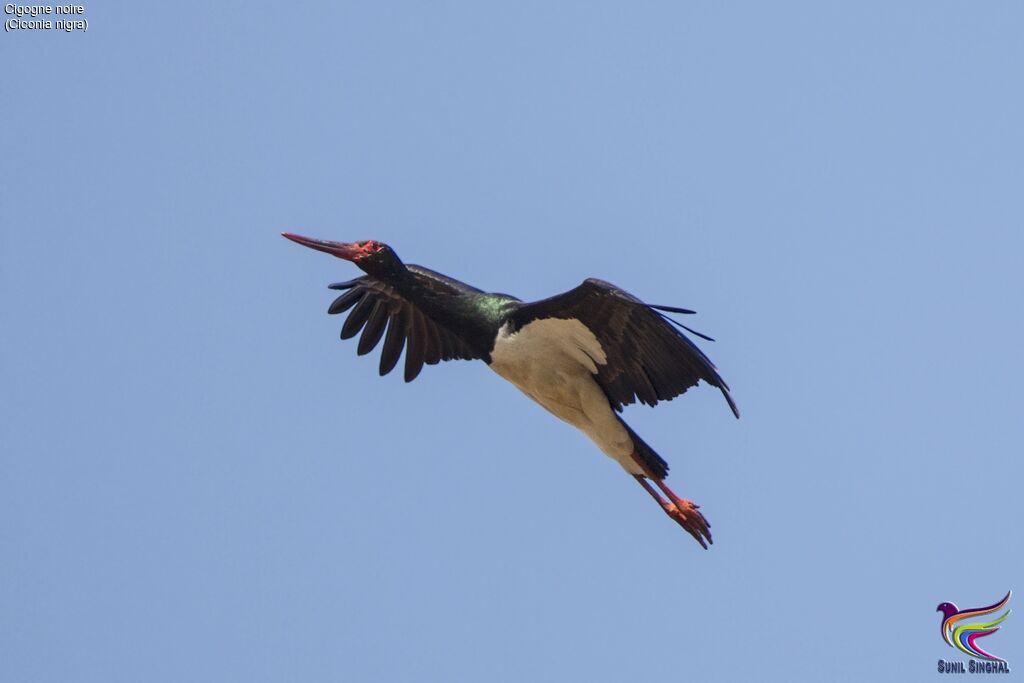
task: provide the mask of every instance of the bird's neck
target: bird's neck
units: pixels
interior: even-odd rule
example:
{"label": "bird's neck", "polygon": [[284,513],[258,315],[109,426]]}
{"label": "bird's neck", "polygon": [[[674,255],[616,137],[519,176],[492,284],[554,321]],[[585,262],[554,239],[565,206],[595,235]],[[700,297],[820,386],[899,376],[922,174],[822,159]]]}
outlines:
{"label": "bird's neck", "polygon": [[461,338],[482,356],[489,357],[496,336],[507,315],[507,302],[515,300],[503,296],[473,292],[448,293],[439,291],[417,280],[413,273],[406,271],[395,284],[398,291],[411,302],[417,306],[433,320]]}

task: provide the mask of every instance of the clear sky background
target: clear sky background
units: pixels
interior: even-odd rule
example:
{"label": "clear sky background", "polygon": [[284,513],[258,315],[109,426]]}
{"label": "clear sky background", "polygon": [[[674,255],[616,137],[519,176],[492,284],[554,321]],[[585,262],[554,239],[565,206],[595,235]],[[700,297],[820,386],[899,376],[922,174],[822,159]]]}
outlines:
{"label": "clear sky background", "polygon": [[[959,659],[939,638],[938,602],[981,607],[1024,585],[1021,536],[1024,196],[1024,10],[1019,2],[401,3],[86,2],[89,32],[21,31],[0,36],[0,202],[0,677],[5,681],[326,681],[933,680],[938,658]],[[656,409],[631,406],[625,417],[672,465],[675,488],[704,506],[716,543],[707,553],[663,515],[618,466],[477,362],[429,367],[409,386],[339,339],[326,284],[357,275],[354,266],[281,240],[282,229],[338,240],[384,239],[403,257],[487,289],[540,299],[597,275],[649,301],[698,309],[687,322],[719,340],[702,344],[732,386],[744,418],[734,421],[717,391],[702,387]],[[1024,603],[985,644],[1024,670]]]}

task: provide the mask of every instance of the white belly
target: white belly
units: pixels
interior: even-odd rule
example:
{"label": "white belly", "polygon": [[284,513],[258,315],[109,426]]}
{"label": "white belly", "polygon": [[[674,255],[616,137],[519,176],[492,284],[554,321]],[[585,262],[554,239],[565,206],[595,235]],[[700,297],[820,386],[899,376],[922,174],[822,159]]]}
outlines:
{"label": "white belly", "polygon": [[631,473],[640,475],[641,471],[630,456],[633,451],[632,441],[594,378],[598,365],[606,364],[606,356],[600,344],[589,329],[577,320],[545,319],[531,322],[514,334],[509,334],[507,325],[500,331],[496,339],[490,367],[555,416],[581,430],[606,454],[616,460]]}

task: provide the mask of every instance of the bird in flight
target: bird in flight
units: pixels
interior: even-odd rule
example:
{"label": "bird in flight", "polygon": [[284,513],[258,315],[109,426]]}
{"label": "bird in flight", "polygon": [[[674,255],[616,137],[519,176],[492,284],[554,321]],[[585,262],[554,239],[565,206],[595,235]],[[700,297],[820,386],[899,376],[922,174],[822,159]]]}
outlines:
{"label": "bird in flight", "polygon": [[702,380],[720,390],[736,418],[740,415],[728,386],[706,355],[672,323],[708,340],[664,313],[690,314],[691,310],[647,304],[607,282],[590,278],[572,290],[529,304],[509,295],[488,293],[426,268],[402,262],[391,247],[375,240],[343,243],[281,233],[291,241],[354,263],[367,275],[328,287],[344,292],[328,308],[330,315],[350,311],[340,331],[343,340],[362,332],[356,348],[359,355],[368,354],[383,339],[379,370],[383,376],[395,367],[405,347],[404,381],[416,379],[423,366],[456,359],[479,359],[552,414],[582,431],[607,455],[618,462],[658,503],[664,512],[706,548],[712,541],[710,526],[696,504],[680,497],[665,484],[669,465],[616,414],[635,400],[651,406],[679,395]]}
{"label": "bird in flight", "polygon": [[1006,660],[984,651],[976,641],[992,634],[999,630],[999,626],[1012,611],[1008,609],[1003,615],[995,619],[983,622],[971,622],[965,621],[995,613],[1007,605],[1013,592],[1009,590],[1005,597],[995,604],[984,607],[959,610],[955,604],[948,602],[941,603],[935,610],[942,612],[943,618],[941,625],[942,636],[948,645],[976,658],[997,662]]}

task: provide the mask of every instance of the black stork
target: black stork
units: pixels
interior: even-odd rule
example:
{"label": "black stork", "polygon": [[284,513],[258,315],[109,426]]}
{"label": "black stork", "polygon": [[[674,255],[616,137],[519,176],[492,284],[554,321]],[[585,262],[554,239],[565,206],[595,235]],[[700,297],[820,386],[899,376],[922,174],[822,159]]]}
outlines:
{"label": "black stork", "polygon": [[647,304],[607,282],[590,278],[572,290],[529,304],[509,295],[488,293],[426,268],[402,262],[392,248],[377,240],[343,243],[281,233],[291,241],[354,263],[367,275],[328,287],[345,292],[328,307],[330,315],[352,310],[341,328],[341,339],[349,339],[362,331],[356,353],[366,355],[384,338],[379,369],[382,376],[392,371],[405,347],[404,381],[416,379],[423,366],[456,359],[479,359],[552,414],[582,431],[607,455],[616,461],[657,501],[665,512],[706,548],[712,541],[709,525],[697,505],[676,495],[665,483],[669,465],[616,414],[636,400],[651,406],[679,395],[702,380],[719,389],[736,417],[740,416],[728,386],[706,355],[672,323],[704,338],[709,339],[668,317],[664,312],[688,314],[691,310]]}

